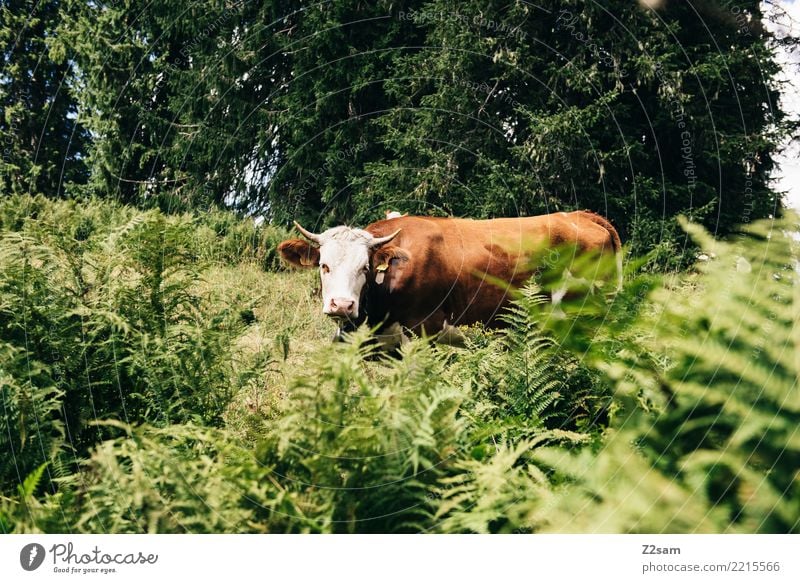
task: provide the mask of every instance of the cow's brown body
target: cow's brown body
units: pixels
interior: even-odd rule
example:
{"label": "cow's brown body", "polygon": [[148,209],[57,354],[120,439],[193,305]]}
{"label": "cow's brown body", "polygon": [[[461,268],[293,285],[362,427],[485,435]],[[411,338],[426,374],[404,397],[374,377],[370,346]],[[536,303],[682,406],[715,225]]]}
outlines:
{"label": "cow's brown body", "polygon": [[[510,299],[509,290],[498,281],[519,287],[531,276],[530,252],[543,246],[572,245],[579,250],[619,253],[620,238],[613,226],[599,215],[584,211],[530,217],[478,220],[408,216],[378,221],[364,229],[375,236],[384,236],[401,229],[383,255],[379,249],[371,259],[371,276],[364,290],[365,317],[370,325],[384,328],[396,323],[417,333],[433,334],[442,331],[446,324],[461,325],[481,322],[491,326],[499,324],[498,317]],[[377,276],[383,266],[387,266],[383,276]]]}

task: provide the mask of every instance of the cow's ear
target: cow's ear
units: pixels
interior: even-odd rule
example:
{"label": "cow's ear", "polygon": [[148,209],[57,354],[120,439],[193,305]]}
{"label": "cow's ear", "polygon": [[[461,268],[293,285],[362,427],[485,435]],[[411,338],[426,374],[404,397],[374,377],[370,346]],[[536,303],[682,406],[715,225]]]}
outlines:
{"label": "cow's ear", "polygon": [[406,251],[400,247],[392,245],[383,245],[373,252],[373,268],[376,269],[382,266],[392,266],[393,260],[402,261],[408,261],[410,257],[407,251]]}
{"label": "cow's ear", "polygon": [[406,265],[410,257],[409,253],[405,250],[396,246],[385,244],[374,251],[372,257],[372,265],[375,277],[375,283],[386,287],[390,292],[394,292],[401,288],[405,279]]}
{"label": "cow's ear", "polygon": [[300,239],[291,239],[282,242],[278,245],[277,249],[282,258],[288,263],[297,267],[312,267],[318,265],[320,257],[319,249],[311,244],[307,241]]}

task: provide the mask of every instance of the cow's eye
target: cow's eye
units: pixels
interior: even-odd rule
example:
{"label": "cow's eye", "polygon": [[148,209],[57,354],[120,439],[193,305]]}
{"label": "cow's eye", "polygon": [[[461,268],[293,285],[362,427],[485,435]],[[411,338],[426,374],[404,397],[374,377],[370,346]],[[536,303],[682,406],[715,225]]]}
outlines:
{"label": "cow's eye", "polygon": [[329,273],[329,268],[327,264],[321,264],[321,266],[320,266],[323,273]]}
{"label": "cow's eye", "polygon": [[364,272],[369,272],[369,266],[368,264],[364,266],[363,269]]}

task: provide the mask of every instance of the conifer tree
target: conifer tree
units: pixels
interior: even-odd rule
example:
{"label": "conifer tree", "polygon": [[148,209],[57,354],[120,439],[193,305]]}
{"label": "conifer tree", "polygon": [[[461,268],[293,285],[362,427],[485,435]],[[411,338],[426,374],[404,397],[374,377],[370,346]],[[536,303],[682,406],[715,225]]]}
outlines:
{"label": "conifer tree", "polygon": [[77,105],[67,88],[73,80],[71,63],[67,59],[53,58],[50,51],[50,42],[62,14],[63,2],[56,0],[8,0],[0,5],[0,114],[0,193],[40,193],[53,197],[67,195],[67,184],[85,182],[86,172],[83,156],[88,135],[85,129],[76,122]]}
{"label": "conifer tree", "polygon": [[56,39],[75,57],[81,81],[76,95],[95,138],[89,150],[95,193],[145,204],[165,199],[182,207],[223,203],[287,226],[295,218],[311,225],[364,224],[381,216],[387,207],[412,212],[478,217],[511,216],[584,208],[609,216],[637,254],[655,251],[663,266],[679,264],[686,239],[674,218],[683,214],[721,235],[738,225],[780,212],[781,201],[768,182],[777,145],[794,128],[781,111],[772,37],[761,24],[763,6],[755,0],[664,2],[655,10],[633,0],[617,0],[599,5],[580,1],[500,2],[496,0],[373,2],[340,0],[311,4],[288,0],[257,4],[222,0],[204,0],[186,6],[158,0],[142,11],[136,2],[90,3],[74,0]]}

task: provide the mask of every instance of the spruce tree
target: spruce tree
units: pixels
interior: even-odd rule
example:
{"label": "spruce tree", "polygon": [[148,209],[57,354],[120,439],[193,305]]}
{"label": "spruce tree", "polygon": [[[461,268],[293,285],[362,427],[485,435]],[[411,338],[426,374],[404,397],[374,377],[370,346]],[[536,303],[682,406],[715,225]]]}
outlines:
{"label": "spruce tree", "polygon": [[[384,209],[478,217],[511,216],[585,208],[610,216],[637,254],[655,250],[663,265],[679,263],[685,240],[674,218],[683,213],[721,235],[738,225],[779,212],[782,204],[767,182],[778,142],[792,127],[780,109],[776,66],[771,53],[772,38],[761,25],[761,6],[756,0],[694,3],[666,2],[656,11],[629,0],[599,4],[579,1],[519,2],[434,0],[424,3],[334,3],[311,6],[290,18],[292,39],[285,46],[291,74],[281,95],[276,122],[281,163],[265,195],[274,218],[285,223],[291,215],[323,223],[364,223],[380,217]],[[347,148],[361,142],[365,149],[351,158]]]}
{"label": "spruce tree", "polygon": [[71,63],[66,58],[52,58],[51,47],[55,30],[63,15],[64,3],[57,0],[9,0],[0,4],[0,56],[2,63],[0,74],[0,146],[2,153],[0,160],[0,193],[39,193],[52,197],[65,196],[69,191],[69,184],[85,182],[87,173],[83,158],[87,136],[86,129],[76,122],[77,104],[67,89],[73,80]]}
{"label": "spruce tree", "polygon": [[148,3],[145,9],[136,2],[86,2],[71,0],[70,18],[61,25],[59,37],[65,51],[72,51],[83,81],[77,96],[84,107],[86,124],[96,135],[90,149],[92,192],[140,205],[157,205],[170,211],[212,205],[238,205],[249,210],[275,164],[275,128],[268,123],[269,96],[279,89],[286,74],[277,70],[283,56],[273,48],[275,30],[283,26],[279,6],[222,0],[203,0],[186,5],[162,0]]}
{"label": "spruce tree", "polygon": [[289,0],[260,3],[204,0],[186,6],[159,0],[143,8],[136,2],[91,3],[69,0],[70,10],[55,39],[78,66],[77,99],[94,139],[89,151],[93,193],[145,204],[169,202],[169,208],[214,204],[229,205],[286,226],[295,218],[316,228],[337,223],[367,224],[389,208],[415,213],[483,217],[526,215],[581,208],[608,215],[637,254],[654,252],[662,266],[679,265],[686,240],[674,218],[683,214],[721,235],[741,224],[781,212],[781,199],[767,183],[778,143],[793,127],[781,111],[772,37],[761,24],[761,4],[755,0],[664,2],[655,10],[632,0],[614,0],[601,5],[579,1],[501,2],[497,0],[373,2],[341,0],[312,4]]}

